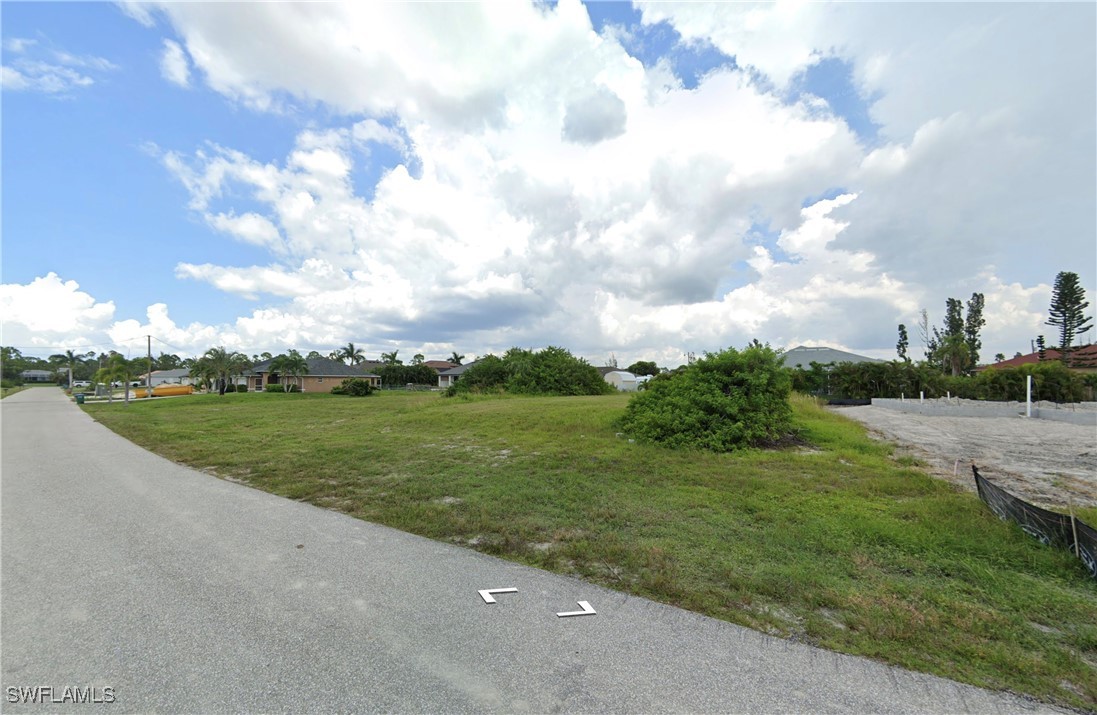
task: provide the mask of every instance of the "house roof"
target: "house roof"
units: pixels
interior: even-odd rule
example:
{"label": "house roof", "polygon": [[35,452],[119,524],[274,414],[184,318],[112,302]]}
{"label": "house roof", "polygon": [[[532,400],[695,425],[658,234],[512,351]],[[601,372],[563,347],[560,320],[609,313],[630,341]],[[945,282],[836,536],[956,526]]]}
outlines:
{"label": "house roof", "polygon": [[785,367],[796,368],[810,368],[810,363],[814,362],[824,365],[832,363],[839,363],[886,362],[881,360],[827,347],[817,347],[799,346],[785,352],[782,356],[782,361]]}
{"label": "house roof", "polygon": [[454,376],[458,376],[462,374],[470,367],[476,364],[479,360],[471,362],[448,369],[440,371],[438,375]]}
{"label": "house roof", "polygon": [[20,372],[20,377],[41,377],[45,376],[52,377],[55,373],[54,371],[44,370],[31,369]]}
{"label": "house roof", "polygon": [[458,366],[456,364],[449,361],[441,360],[426,360],[424,364],[440,373],[441,372]]}
{"label": "house roof", "polygon": [[[1001,369],[1012,368],[1040,362],[1039,351],[977,368],[979,371],[990,368]],[[1075,363],[1084,366],[1089,366],[1097,362],[1097,344],[1074,347],[1071,351],[1072,359]],[[1059,360],[1061,356],[1060,350],[1050,348],[1045,350],[1045,361]]]}
{"label": "house roof", "polygon": [[[378,377],[374,373],[369,373],[363,365],[346,365],[345,363],[327,358],[310,358],[305,360],[308,367],[307,376],[332,377],[361,377],[365,376]],[[270,366],[274,359],[266,360],[254,365],[251,370],[244,373],[246,375],[257,375],[271,372]]]}

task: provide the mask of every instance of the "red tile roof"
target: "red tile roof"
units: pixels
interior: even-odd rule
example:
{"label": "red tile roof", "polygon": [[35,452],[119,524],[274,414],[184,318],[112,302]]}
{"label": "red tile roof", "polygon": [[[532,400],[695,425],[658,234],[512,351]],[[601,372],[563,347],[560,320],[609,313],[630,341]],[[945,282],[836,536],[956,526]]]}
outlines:
{"label": "red tile roof", "polygon": [[[1088,367],[1097,362],[1097,344],[1074,347],[1071,351],[1073,362],[1079,367],[1083,366]],[[1022,365],[1038,363],[1040,359],[1038,351],[1030,354],[1016,357],[979,368],[980,370],[990,368],[1001,369],[1018,367]],[[1062,354],[1056,349],[1050,348],[1045,350],[1045,361],[1058,360]]]}

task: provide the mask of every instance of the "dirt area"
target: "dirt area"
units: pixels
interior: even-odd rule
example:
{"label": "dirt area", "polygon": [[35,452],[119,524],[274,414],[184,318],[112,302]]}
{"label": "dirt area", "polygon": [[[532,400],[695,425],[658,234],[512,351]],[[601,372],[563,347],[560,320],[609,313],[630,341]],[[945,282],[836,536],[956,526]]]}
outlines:
{"label": "dirt area", "polygon": [[833,411],[863,423],[875,437],[898,444],[903,454],[909,454],[926,463],[932,473],[971,490],[975,489],[970,467],[974,461],[982,475],[1017,496],[1035,504],[1064,509],[1072,498],[1074,505],[1097,506],[1097,427],[1021,417],[956,417],[907,413],[876,406],[830,407]]}

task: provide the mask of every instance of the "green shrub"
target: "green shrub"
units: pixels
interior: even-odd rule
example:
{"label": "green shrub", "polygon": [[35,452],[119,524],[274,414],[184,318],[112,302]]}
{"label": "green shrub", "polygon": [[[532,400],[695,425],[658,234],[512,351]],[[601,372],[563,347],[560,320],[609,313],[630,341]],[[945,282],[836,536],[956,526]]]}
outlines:
{"label": "green shrub", "polygon": [[239,392],[247,392],[248,388],[247,384],[240,384],[236,386],[236,391]]}
{"label": "green shrub", "polygon": [[594,367],[581,358],[577,358],[564,348],[550,346],[540,351],[512,348],[506,352],[502,358],[490,355],[478,361],[467,369],[458,382],[447,391],[447,396],[466,392],[483,392],[504,391],[512,394],[569,396],[609,394],[615,391],[614,387],[606,382]]}
{"label": "green shrub", "polygon": [[280,384],[269,384],[265,386],[265,392],[272,393],[281,393],[285,392],[284,386]]}
{"label": "green shrub", "polygon": [[237,385],[231,383],[225,384],[225,393],[233,393],[237,392]]}
{"label": "green shrub", "polygon": [[343,380],[340,386],[334,387],[331,391],[332,394],[346,395],[351,396],[369,396],[373,391],[373,387],[368,380],[361,378],[348,378]]}
{"label": "green shrub", "polygon": [[630,400],[620,424],[623,431],[641,441],[656,443],[675,448],[698,448],[720,452],[773,443],[788,435],[792,429],[792,411],[788,399],[791,389],[791,375],[781,365],[778,353],[769,347],[756,344],[741,351],[731,348],[705,357],[679,370],[652,378],[646,390],[638,393]]}
{"label": "green shrub", "polygon": [[389,388],[403,387],[410,384],[417,385],[437,385],[438,375],[435,370],[424,364],[415,365],[392,364],[379,366],[375,371],[381,377],[382,385]]}

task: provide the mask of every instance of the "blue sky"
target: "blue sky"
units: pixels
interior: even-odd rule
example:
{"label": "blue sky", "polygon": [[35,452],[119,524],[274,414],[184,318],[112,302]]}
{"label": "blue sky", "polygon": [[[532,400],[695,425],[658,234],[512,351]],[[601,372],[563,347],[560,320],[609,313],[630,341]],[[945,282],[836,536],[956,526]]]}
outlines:
{"label": "blue sky", "polygon": [[547,5],[400,5],[3,3],[1,343],[38,355],[70,348],[129,350],[146,333],[185,356],[222,344],[246,352],[329,349],[353,340],[373,354],[396,349],[438,357],[558,344],[598,364],[610,356],[676,365],[686,354],[762,339],[780,347],[819,343],[878,357],[893,357],[897,323],[913,326],[922,307],[938,323],[947,297],[988,296],[984,357],[1022,350],[1041,332],[1056,272],[1075,270],[1093,295],[1097,269],[1094,5],[794,5],[577,3]]}

